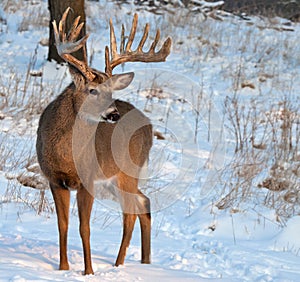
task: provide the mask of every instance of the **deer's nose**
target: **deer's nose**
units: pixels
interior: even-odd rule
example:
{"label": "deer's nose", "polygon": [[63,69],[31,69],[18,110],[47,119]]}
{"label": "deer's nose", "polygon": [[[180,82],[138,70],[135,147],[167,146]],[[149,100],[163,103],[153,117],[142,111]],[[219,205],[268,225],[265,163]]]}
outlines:
{"label": "deer's nose", "polygon": [[120,114],[116,107],[112,106],[113,107],[109,107],[105,112],[103,112],[101,116],[104,121],[106,122],[113,123],[117,122],[120,118]]}

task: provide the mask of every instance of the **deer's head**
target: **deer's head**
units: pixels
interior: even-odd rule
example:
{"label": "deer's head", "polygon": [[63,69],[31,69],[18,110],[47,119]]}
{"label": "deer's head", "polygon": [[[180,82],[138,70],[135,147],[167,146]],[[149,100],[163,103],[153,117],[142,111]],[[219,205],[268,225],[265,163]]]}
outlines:
{"label": "deer's head", "polygon": [[[110,49],[106,45],[105,52],[105,72],[98,71],[88,66],[86,55],[85,44],[89,36],[87,35],[77,41],[77,38],[82,28],[84,23],[79,23],[80,17],[76,18],[68,34],[65,33],[65,24],[70,8],[67,8],[63,15],[58,27],[55,20],[53,23],[56,45],[59,54],[69,65],[69,67],[75,87],[74,95],[76,99],[76,107],[79,113],[89,121],[102,122],[115,122],[119,119],[120,115],[114,104],[112,96],[113,91],[124,89],[130,84],[134,77],[134,73],[112,74],[113,69],[118,65],[127,62],[160,62],[165,61],[170,52],[171,42],[170,37],[166,40],[160,50],[155,51],[161,33],[157,30],[155,38],[150,47],[149,51],[144,52],[143,48],[148,36],[149,28],[149,24],[145,24],[144,33],[136,50],[132,51],[131,48],[136,32],[138,17],[135,13],[127,43],[125,44],[125,34],[124,25],[122,27],[120,53],[117,52],[117,44],[112,20],[110,20]],[[70,54],[84,47],[85,58],[82,62]]]}

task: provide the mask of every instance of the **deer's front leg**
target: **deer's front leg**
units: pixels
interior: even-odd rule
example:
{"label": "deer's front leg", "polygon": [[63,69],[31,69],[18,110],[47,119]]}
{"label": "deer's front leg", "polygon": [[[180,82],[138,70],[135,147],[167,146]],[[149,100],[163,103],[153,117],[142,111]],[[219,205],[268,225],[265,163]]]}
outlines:
{"label": "deer's front leg", "polygon": [[80,234],[82,241],[84,256],[85,269],[84,274],[86,275],[90,274],[94,274],[92,267],[91,257],[90,242],[90,217],[94,198],[92,196],[84,187],[81,187],[77,193],[77,202],[79,215],[80,227]]}
{"label": "deer's front leg", "polygon": [[60,261],[59,270],[69,270],[69,267],[67,255],[67,246],[68,226],[69,216],[70,196],[70,192],[68,189],[50,184],[51,191],[54,199],[56,209],[58,225],[59,233],[60,258]]}

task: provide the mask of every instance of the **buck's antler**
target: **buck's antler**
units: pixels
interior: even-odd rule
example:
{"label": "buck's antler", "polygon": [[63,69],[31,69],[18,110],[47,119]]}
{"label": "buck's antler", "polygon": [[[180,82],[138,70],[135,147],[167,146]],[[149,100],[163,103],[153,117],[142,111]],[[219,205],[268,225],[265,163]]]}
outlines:
{"label": "buck's antler", "polygon": [[[148,36],[149,30],[149,24],[145,24],[144,32],[137,49],[134,51],[130,50],[135,37],[138,19],[137,13],[135,14],[133,20],[131,29],[126,46],[125,45],[125,33],[124,26],[122,26],[120,50],[120,53],[117,52],[117,44],[112,20],[110,20],[110,50],[106,45],[105,54],[105,61],[106,65],[105,72],[111,78],[113,69],[118,65],[127,62],[161,62],[165,61],[170,52],[171,44],[171,39],[169,38],[164,42],[160,50],[156,52],[155,49],[160,38],[160,32],[158,28],[155,38],[147,52],[142,51]],[[82,73],[89,81],[93,81],[96,76],[88,65],[87,60],[81,61],[70,54],[82,48],[85,48],[85,44],[89,36],[87,35],[77,41],[78,34],[79,35],[84,23],[79,24],[80,16],[76,18],[68,34],[65,33],[65,24],[67,16],[71,8],[67,8],[64,13],[59,23],[58,29],[55,19],[53,22],[53,26],[57,51],[60,56],[67,62],[72,65]]]}
{"label": "buck's antler", "polygon": [[106,45],[105,54],[106,67],[105,71],[108,76],[112,76],[112,72],[113,68],[120,64],[127,62],[160,62],[165,61],[170,52],[171,44],[171,39],[168,37],[159,51],[155,52],[156,47],[160,38],[160,32],[158,28],[155,38],[148,52],[145,52],[142,50],[147,39],[149,30],[149,24],[145,24],[144,32],[139,44],[136,50],[132,52],[131,48],[133,41],[135,37],[138,19],[137,14],[134,14],[133,22],[126,46],[125,45],[124,26],[122,26],[120,49],[119,55],[117,51],[117,46],[115,34],[113,24],[111,19],[110,22],[110,51]]}
{"label": "buck's antler", "polygon": [[[79,34],[84,24],[83,22],[79,24],[80,16],[75,19],[71,28],[67,35],[65,32],[65,25],[66,19],[70,9],[69,6],[65,11],[59,23],[58,29],[55,19],[53,22],[53,26],[55,38],[56,46],[58,53],[64,60],[72,65],[76,68],[91,82],[95,77],[92,71],[87,64],[87,60],[81,61],[76,58],[70,54],[80,49],[81,48],[85,48],[85,44],[89,35],[86,35],[82,38],[80,40],[76,41]],[[86,58],[86,52],[85,55]]]}

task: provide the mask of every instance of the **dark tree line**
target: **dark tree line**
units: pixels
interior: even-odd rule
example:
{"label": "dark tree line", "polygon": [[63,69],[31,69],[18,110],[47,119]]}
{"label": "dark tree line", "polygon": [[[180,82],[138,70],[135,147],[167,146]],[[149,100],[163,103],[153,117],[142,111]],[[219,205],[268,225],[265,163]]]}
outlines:
{"label": "dark tree line", "polygon": [[[219,8],[232,12],[240,13],[245,12],[251,14],[271,15],[272,16],[277,15],[297,21],[300,21],[300,0],[224,0],[224,4]],[[49,61],[54,60],[60,63],[64,61],[57,53],[54,38],[52,22],[54,20],[59,21],[67,7],[71,7],[71,11],[67,19],[66,26],[68,30],[76,17],[80,15],[82,22],[86,22],[85,10],[84,8],[85,0],[48,0],[50,15],[50,23],[49,28],[50,32],[49,37],[49,46],[48,59]],[[179,2],[183,5],[177,9],[179,9],[183,6],[195,5],[200,1],[186,0],[114,0],[119,3],[126,2],[132,2],[136,5],[158,6],[163,6],[176,3],[177,6]],[[80,49],[73,55],[80,60],[83,60],[84,56],[84,50]],[[83,37],[86,33],[85,24],[79,36]],[[219,2],[219,0],[207,0],[207,2]]]}

